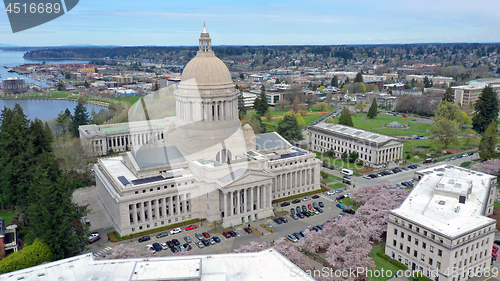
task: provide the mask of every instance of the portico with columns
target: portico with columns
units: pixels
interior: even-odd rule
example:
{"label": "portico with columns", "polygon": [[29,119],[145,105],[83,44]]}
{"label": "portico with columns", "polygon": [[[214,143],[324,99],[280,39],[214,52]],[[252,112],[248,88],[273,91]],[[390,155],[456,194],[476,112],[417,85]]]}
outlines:
{"label": "portico with columns", "polygon": [[248,171],[242,176],[225,184],[219,181],[216,182],[221,185],[219,193],[220,199],[220,213],[223,227],[229,227],[246,223],[271,216],[273,216],[273,209],[271,205],[272,197],[272,180],[274,176],[265,172],[253,171]]}

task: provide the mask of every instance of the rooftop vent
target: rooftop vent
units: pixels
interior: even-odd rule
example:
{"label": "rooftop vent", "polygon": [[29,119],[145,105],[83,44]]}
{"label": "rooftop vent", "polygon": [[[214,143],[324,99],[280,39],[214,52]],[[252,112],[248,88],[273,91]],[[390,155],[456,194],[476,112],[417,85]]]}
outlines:
{"label": "rooftop vent", "polygon": [[440,205],[445,205],[446,202],[442,200],[437,203]]}

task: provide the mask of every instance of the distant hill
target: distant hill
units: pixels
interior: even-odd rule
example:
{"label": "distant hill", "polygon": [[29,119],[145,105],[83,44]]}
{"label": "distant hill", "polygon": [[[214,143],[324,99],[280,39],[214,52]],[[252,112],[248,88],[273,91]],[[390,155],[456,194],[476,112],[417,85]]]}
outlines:
{"label": "distant hill", "polygon": [[4,44],[0,43],[0,48],[8,48],[17,47],[19,46],[8,44]]}

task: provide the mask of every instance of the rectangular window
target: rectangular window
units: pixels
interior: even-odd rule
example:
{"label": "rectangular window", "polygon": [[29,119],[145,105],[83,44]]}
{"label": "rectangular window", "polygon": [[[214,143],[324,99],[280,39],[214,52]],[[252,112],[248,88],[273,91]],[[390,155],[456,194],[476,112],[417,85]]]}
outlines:
{"label": "rectangular window", "polygon": [[418,239],[415,239],[415,245],[419,246],[418,245],[419,243]]}
{"label": "rectangular window", "polygon": [[418,253],[415,249],[414,251],[414,257],[417,257],[418,255]]}
{"label": "rectangular window", "polygon": [[431,244],[430,248],[430,252],[433,253],[434,248],[433,247]]}
{"label": "rectangular window", "polygon": [[425,259],[425,255],[423,254],[421,254],[421,260],[424,261]]}
{"label": "rectangular window", "polygon": [[395,247],[397,244],[396,240],[393,240],[393,246]]}
{"label": "rectangular window", "polygon": [[411,247],[407,246],[407,253],[410,254],[410,248]]}
{"label": "rectangular window", "polygon": [[408,241],[411,242],[411,237],[412,236],[408,235]]}
{"label": "rectangular window", "polygon": [[426,249],[426,243],[422,243],[422,248],[425,249]]}
{"label": "rectangular window", "polygon": [[398,230],[396,229],[394,229],[394,234],[397,235]]}
{"label": "rectangular window", "polygon": [[442,256],[442,250],[440,249],[438,249],[438,256]]}
{"label": "rectangular window", "polygon": [[401,238],[404,238],[404,232],[401,232]]}

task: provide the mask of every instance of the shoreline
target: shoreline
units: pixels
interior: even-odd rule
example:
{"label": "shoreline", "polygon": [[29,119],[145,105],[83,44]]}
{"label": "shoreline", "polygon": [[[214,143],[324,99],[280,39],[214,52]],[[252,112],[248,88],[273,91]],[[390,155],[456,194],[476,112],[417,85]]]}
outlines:
{"label": "shoreline", "polygon": [[[60,98],[50,98],[46,97],[38,98],[35,97],[31,98],[16,98],[4,97],[0,97],[0,99],[11,100],[26,100],[35,99],[44,100],[42,99],[49,100],[60,100],[77,101],[76,99]],[[106,107],[109,107],[109,103],[97,101],[87,100],[89,101],[85,101],[85,103],[88,103]]]}

